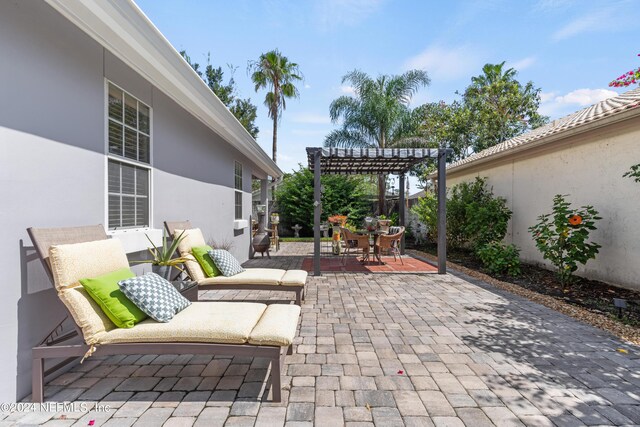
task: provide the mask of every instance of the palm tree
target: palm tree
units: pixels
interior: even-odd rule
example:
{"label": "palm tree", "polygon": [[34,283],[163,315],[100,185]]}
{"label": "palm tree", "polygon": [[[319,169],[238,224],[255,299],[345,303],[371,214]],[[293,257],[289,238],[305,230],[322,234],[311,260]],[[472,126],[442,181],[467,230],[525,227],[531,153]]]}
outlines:
{"label": "palm tree", "polygon": [[[401,75],[380,75],[375,80],[362,71],[355,70],[343,76],[342,83],[348,83],[354,88],[355,96],[342,96],[334,100],[330,106],[330,117],[335,124],[342,118],[342,128],[331,131],[325,138],[325,147],[371,148],[385,148],[411,145],[416,146],[418,141],[406,139],[415,133],[415,118],[408,104],[412,97],[420,87],[428,85],[430,81],[426,72],[421,70],[410,70]],[[385,213],[386,176],[382,174],[378,176],[378,194],[379,210],[381,214]]]}
{"label": "palm tree", "polygon": [[270,91],[266,94],[264,102],[268,109],[268,116],[273,119],[273,135],[272,158],[275,163],[277,159],[277,131],[278,121],[284,109],[286,109],[286,98],[299,98],[299,92],[294,83],[303,79],[302,75],[299,70],[297,63],[291,62],[276,49],[260,55],[258,61],[251,61],[248,69],[252,72],[251,77],[256,92],[260,89],[268,88]]}

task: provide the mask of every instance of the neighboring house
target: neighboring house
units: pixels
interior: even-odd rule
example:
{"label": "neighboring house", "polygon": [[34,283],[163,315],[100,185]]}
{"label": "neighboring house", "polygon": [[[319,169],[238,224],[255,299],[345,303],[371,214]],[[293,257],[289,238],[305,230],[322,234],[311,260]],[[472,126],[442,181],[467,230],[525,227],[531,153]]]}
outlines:
{"label": "neighboring house", "polygon": [[[132,1],[121,0],[105,1],[28,0],[0,2],[0,98],[0,146],[4,154],[0,159],[0,219],[4,243],[0,249],[4,273],[0,295],[0,367],[0,402],[10,402],[30,394],[31,350],[65,314],[35,254],[25,229],[30,226],[45,227],[103,224],[114,238],[122,239],[132,258],[145,258],[148,245],[145,234],[160,242],[164,220],[191,220],[207,237],[234,244],[232,251],[242,262],[250,255],[251,179],[261,179],[265,189],[269,176],[278,177],[283,173]],[[149,270],[149,265],[135,267],[138,271]]]}
{"label": "neighboring house", "polygon": [[538,215],[551,212],[553,195],[566,193],[573,206],[594,205],[603,219],[597,222],[598,230],[591,233],[592,240],[602,244],[599,255],[578,271],[579,275],[633,289],[640,290],[640,190],[640,184],[622,176],[634,164],[640,163],[640,88],[606,100],[449,165],[447,172],[447,187],[479,177],[486,177],[495,194],[506,198],[513,215],[506,241],[521,248],[521,257],[524,261],[545,264],[527,229],[537,222]]}

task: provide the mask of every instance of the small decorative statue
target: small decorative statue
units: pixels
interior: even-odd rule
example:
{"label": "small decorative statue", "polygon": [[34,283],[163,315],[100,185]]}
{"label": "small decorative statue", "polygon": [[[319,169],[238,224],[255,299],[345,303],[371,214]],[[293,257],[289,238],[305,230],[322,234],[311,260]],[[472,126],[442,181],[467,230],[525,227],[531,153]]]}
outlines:
{"label": "small decorative statue", "polygon": [[297,224],[291,228],[294,230],[294,236],[295,238],[299,238],[299,231],[303,228],[298,224]]}

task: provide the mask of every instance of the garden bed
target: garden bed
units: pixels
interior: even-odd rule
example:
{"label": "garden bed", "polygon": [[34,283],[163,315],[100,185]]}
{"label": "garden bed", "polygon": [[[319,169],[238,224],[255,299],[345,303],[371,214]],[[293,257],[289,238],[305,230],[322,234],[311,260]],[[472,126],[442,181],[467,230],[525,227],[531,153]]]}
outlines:
{"label": "garden bed", "polygon": [[[501,289],[514,293],[607,331],[627,341],[640,345],[640,292],[620,288],[601,282],[577,277],[575,282],[564,292],[561,285],[553,272],[530,264],[521,264],[521,275],[517,277],[489,274],[482,269],[482,265],[471,251],[457,250],[448,252],[448,266],[470,276],[484,281]],[[430,259],[435,259],[436,250],[435,246],[430,246],[414,252]],[[622,311],[622,317],[618,318],[619,311],[613,304],[613,298],[625,299],[628,307]]]}

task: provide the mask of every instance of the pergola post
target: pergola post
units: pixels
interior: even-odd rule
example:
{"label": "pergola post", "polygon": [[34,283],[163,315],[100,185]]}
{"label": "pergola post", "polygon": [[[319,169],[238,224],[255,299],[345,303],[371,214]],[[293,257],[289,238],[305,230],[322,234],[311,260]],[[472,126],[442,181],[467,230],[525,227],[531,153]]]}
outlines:
{"label": "pergola post", "polygon": [[437,245],[438,267],[438,274],[446,274],[446,165],[447,149],[438,149],[438,156],[437,195],[437,214],[438,222],[437,226],[438,240]]}
{"label": "pergola post", "polygon": [[[405,175],[400,173],[399,178],[399,226],[405,226]],[[400,251],[401,255],[405,255],[405,237],[403,232],[400,244]]]}
{"label": "pergola post", "polygon": [[314,276],[321,276],[320,257],[320,247],[321,249],[320,241],[321,237],[320,228],[320,220],[322,207],[321,202],[321,150],[319,149],[313,153],[314,157],[313,159],[314,163]]}

